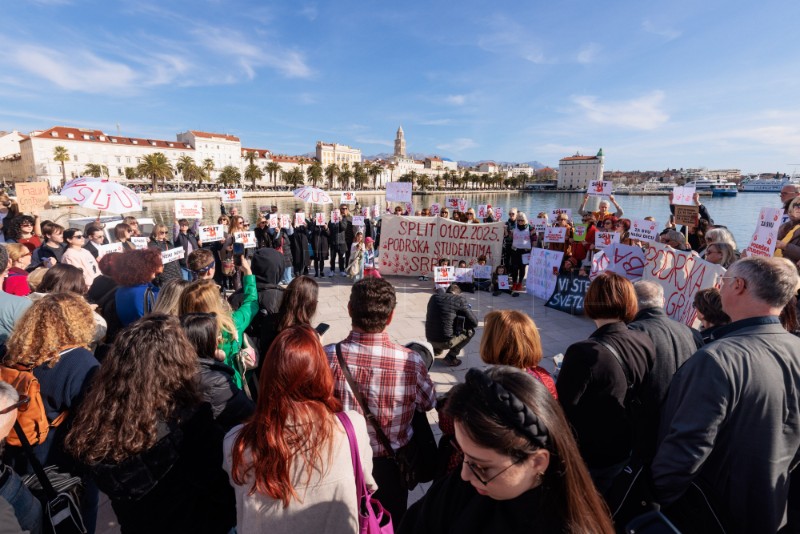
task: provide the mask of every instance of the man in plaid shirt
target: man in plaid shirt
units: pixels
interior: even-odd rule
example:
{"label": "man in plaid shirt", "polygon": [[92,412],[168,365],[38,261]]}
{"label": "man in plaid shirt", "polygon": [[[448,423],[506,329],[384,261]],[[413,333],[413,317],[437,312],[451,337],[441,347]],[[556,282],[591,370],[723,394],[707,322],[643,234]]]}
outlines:
{"label": "man in plaid shirt", "polygon": [[[412,433],[411,422],[415,410],[428,411],[435,407],[435,390],[421,356],[414,351],[392,342],[385,331],[392,319],[396,303],[395,289],[386,279],[370,278],[361,279],[352,288],[348,309],[352,322],[352,331],[341,343],[342,356],[360,392],[395,451],[409,442]],[[399,525],[407,508],[408,491],[403,486],[397,465],[377,439],[372,425],[367,424],[373,452],[373,476],[379,488],[375,496],[390,513],[394,524]],[[351,391],[339,365],[336,354],[336,343],[325,347],[335,382],[335,395],[342,401],[344,410],[356,410],[363,413]]]}

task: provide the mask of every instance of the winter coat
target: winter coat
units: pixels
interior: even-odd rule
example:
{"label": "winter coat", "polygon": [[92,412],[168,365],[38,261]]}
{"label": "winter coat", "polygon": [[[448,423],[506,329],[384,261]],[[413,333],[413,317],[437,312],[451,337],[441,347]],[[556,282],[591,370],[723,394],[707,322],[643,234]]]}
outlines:
{"label": "winter coat", "polygon": [[329,222],[328,226],[329,234],[330,234],[329,241],[330,247],[332,248],[336,247],[337,249],[342,245],[347,245],[347,240],[346,235],[353,232],[351,228],[348,233],[348,227],[352,226],[346,218],[337,223]]}
{"label": "winter coat", "polygon": [[[794,263],[800,261],[800,227],[794,233],[791,239],[787,244],[786,248],[782,250],[783,257],[784,257],[790,260]],[[800,221],[796,222],[790,220],[779,227],[777,238],[778,240],[782,240],[795,226],[800,225]]]}
{"label": "winter coat", "polygon": [[[243,298],[238,308],[232,312],[232,316],[236,331],[235,337],[230,333],[226,331],[222,332],[222,341],[218,347],[225,353],[225,363],[234,368],[234,361],[242,345],[243,334],[258,312],[258,297],[256,289],[256,283],[254,275],[247,275],[242,277],[242,286]],[[237,369],[234,379],[237,386],[241,387],[242,382],[242,378]]]}
{"label": "winter coat", "polygon": [[293,263],[292,246],[292,238],[285,229],[281,229],[280,231],[273,240],[273,247],[283,254],[283,261],[284,268],[292,267]]}
{"label": "winter coat", "polygon": [[425,326],[425,332],[427,341],[444,342],[448,341],[455,336],[453,329],[456,317],[465,317],[464,331],[474,329],[478,326],[478,320],[469,307],[464,296],[448,293],[443,289],[438,289],[428,302]]}
{"label": "winter coat", "polygon": [[294,271],[302,273],[309,265],[310,261],[308,230],[306,226],[299,226],[294,229],[294,233],[291,237],[291,248]]}
{"label": "winter coat", "polygon": [[324,261],[329,258],[329,240],[330,234],[327,227],[319,226],[313,223],[311,224],[310,231],[310,240],[314,253],[314,259]]}
{"label": "winter coat", "polygon": [[[163,272],[157,275],[153,282],[154,285],[161,287],[168,281],[173,279],[182,280],[182,274],[179,261],[175,260],[164,264]],[[148,247],[157,249],[163,252],[175,248],[169,241],[156,241],[151,239],[148,244]]]}

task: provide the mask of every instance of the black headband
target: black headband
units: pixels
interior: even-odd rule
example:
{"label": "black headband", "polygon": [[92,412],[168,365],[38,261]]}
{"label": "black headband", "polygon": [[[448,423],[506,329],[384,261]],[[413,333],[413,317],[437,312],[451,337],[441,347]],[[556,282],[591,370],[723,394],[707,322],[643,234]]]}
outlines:
{"label": "black headband", "polygon": [[485,373],[478,369],[473,368],[466,373],[466,382],[478,389],[493,411],[497,413],[505,424],[513,428],[518,432],[540,447],[547,448],[549,437],[547,430],[531,409],[499,383],[494,381]]}

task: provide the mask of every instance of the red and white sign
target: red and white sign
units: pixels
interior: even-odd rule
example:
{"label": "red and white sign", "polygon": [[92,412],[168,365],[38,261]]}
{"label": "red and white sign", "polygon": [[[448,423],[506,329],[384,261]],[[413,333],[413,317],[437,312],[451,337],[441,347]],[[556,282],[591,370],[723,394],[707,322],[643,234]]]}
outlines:
{"label": "red and white sign", "polygon": [[380,217],[380,206],[377,204],[375,204],[372,208],[372,216],[373,218],[377,218]]}
{"label": "red and white sign", "polygon": [[449,197],[449,196],[445,198],[445,206],[451,210],[455,210],[459,209],[459,203],[461,199],[457,197]]}
{"label": "red and white sign", "polygon": [[220,189],[221,202],[225,203],[232,203],[243,202],[243,190],[239,188],[232,189]]}
{"label": "red and white sign", "polygon": [[526,253],[521,256],[521,260],[523,265],[528,265],[530,261],[530,253]]}
{"label": "red and white sign", "polygon": [[331,223],[339,223],[341,220],[341,215],[339,211],[340,210],[334,209],[331,212]]}
{"label": "red and white sign", "polygon": [[459,199],[458,206],[458,210],[461,212],[465,212],[467,211],[469,207],[469,203],[467,199]]}
{"label": "red and white sign", "polygon": [[183,218],[192,219],[197,219],[202,218],[202,201],[188,200],[175,200],[175,218],[179,219]]}
{"label": "red and white sign", "polygon": [[545,232],[548,226],[547,223],[547,219],[543,218],[537,218],[532,220],[532,224],[534,229],[537,233],[541,233]]}
{"label": "red and white sign", "polygon": [[351,204],[355,204],[356,202],[356,196],[355,192],[351,191],[346,191],[341,193],[341,198],[340,202],[342,203]]}
{"label": "red and white sign", "polygon": [[388,182],[386,185],[386,200],[389,202],[403,202],[401,203],[411,202],[412,198],[412,184],[409,182]]}
{"label": "red and white sign", "polygon": [[487,205],[478,205],[477,211],[476,213],[476,217],[480,219],[483,219],[487,217]]}
{"label": "red and white sign", "polygon": [[224,240],[225,236],[225,225],[210,225],[208,226],[203,226],[199,227],[199,233],[200,241],[204,243],[216,242]]}
{"label": "red and white sign", "polygon": [[587,193],[591,196],[609,196],[612,194],[613,182],[611,181],[596,180],[592,180],[589,184],[587,189]]}
{"label": "red and white sign", "polygon": [[759,216],[758,223],[752,238],[750,245],[746,248],[748,256],[758,256],[773,257],[776,248],[778,231],[781,223],[783,212],[782,208],[762,208]]}
{"label": "red and white sign", "polygon": [[368,218],[370,215],[370,208],[368,207],[363,207],[362,210],[362,216],[365,216],[363,217]]}
{"label": "red and white sign", "polygon": [[677,205],[695,205],[694,198],[696,191],[695,186],[677,186],[673,188],[673,192],[672,204]]}
{"label": "red and white sign", "polygon": [[498,275],[497,278],[498,289],[503,290],[509,290],[510,286],[509,283],[509,279],[508,275]]}
{"label": "red and white sign", "polygon": [[434,280],[436,284],[443,283],[451,283],[456,281],[455,268],[451,266],[438,266],[434,268]]}
{"label": "red and white sign", "polygon": [[530,264],[527,275],[527,282],[526,282],[528,293],[538,298],[546,300],[552,295],[555,289],[560,266],[561,265],[564,253],[560,251],[554,251],[536,248],[532,250]]}
{"label": "red and white sign", "polygon": [[185,254],[185,251],[183,247],[178,247],[161,252],[162,264],[166,264],[184,258]]}
{"label": "red and white sign", "polygon": [[287,228],[291,226],[291,218],[290,216],[286,214],[282,214],[281,217],[281,222],[280,224],[282,228]]}
{"label": "red and white sign", "polygon": [[544,243],[565,243],[567,227],[546,227],[544,235]]}
{"label": "red and white sign", "polygon": [[429,209],[431,216],[438,216],[440,213],[441,209],[441,205],[437,203],[431,204],[431,205]]}
{"label": "red and white sign", "polygon": [[301,226],[305,226],[306,224],[305,217],[305,213],[303,212],[298,212],[294,214],[294,223],[295,227]]}
{"label": "red and white sign", "polygon": [[321,226],[322,226],[326,224],[325,213],[315,213],[315,219],[316,225]]}
{"label": "red and white sign", "polygon": [[569,220],[572,220],[572,213],[571,209],[567,208],[556,208],[551,211],[551,219],[555,221],[557,220],[559,215],[566,214]]}
{"label": "red and white sign", "polygon": [[255,248],[257,243],[256,237],[254,231],[248,231],[246,232],[235,232],[234,234],[235,242],[243,244],[245,249],[250,248]]}
{"label": "red and white sign", "polygon": [[354,226],[363,227],[365,226],[365,218],[362,216],[353,216],[352,219],[352,223]]}
{"label": "red and white sign", "polygon": [[502,221],[503,217],[503,209],[500,207],[494,207],[493,210],[494,217],[494,221]]}
{"label": "red and white sign", "polygon": [[123,253],[123,246],[121,242],[115,242],[107,244],[99,245],[95,245],[98,251],[98,258],[106,254],[111,253]]}
{"label": "red and white sign", "polygon": [[595,247],[599,249],[604,249],[616,243],[619,243],[620,238],[620,234],[613,232],[597,232],[595,235]]}
{"label": "red and white sign", "polygon": [[631,221],[631,226],[629,230],[630,239],[644,241],[657,241],[659,232],[658,229],[658,224],[655,222],[642,219],[635,219]]}
{"label": "red and white sign", "polygon": [[530,249],[531,247],[530,231],[526,228],[527,229],[520,229],[515,226],[512,232],[512,247],[516,249]]}
{"label": "red and white sign", "polygon": [[279,226],[279,218],[278,216],[273,214],[268,220],[269,224],[270,229],[277,229]]}

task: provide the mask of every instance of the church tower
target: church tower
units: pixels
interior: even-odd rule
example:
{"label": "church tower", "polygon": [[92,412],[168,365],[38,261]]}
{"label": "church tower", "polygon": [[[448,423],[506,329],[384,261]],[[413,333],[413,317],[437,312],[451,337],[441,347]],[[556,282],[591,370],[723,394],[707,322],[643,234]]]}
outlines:
{"label": "church tower", "polygon": [[406,157],[406,143],[402,126],[400,126],[397,131],[395,142],[394,155],[396,157]]}

